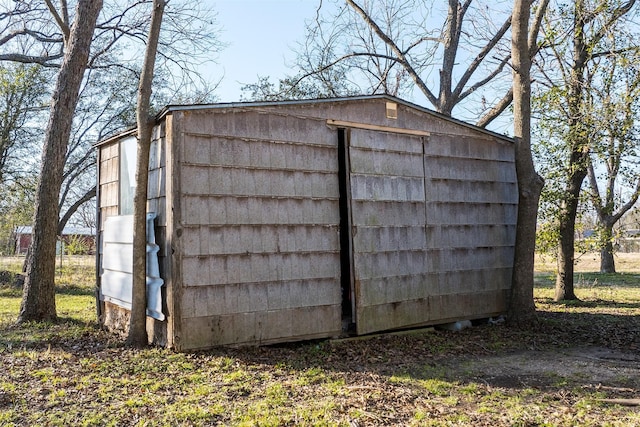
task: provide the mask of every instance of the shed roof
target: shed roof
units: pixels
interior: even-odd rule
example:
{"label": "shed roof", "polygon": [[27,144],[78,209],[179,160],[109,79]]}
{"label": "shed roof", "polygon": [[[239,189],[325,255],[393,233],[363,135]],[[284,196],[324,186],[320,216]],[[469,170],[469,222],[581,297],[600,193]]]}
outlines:
{"label": "shed roof", "polygon": [[[378,99],[396,103],[432,116],[439,119],[448,121],[470,129],[512,142],[513,139],[505,135],[482,128],[455,118],[450,117],[427,108],[390,95],[379,94],[377,95],[367,95],[347,97],[278,101],[239,102],[223,103],[199,104],[182,105],[178,104],[165,106],[156,116],[156,121],[160,121],[168,114],[173,112],[223,109],[238,108],[258,108],[284,106],[298,106],[365,101]],[[118,138],[135,134],[138,129],[134,126],[119,132],[95,143],[94,146],[98,146]]]}

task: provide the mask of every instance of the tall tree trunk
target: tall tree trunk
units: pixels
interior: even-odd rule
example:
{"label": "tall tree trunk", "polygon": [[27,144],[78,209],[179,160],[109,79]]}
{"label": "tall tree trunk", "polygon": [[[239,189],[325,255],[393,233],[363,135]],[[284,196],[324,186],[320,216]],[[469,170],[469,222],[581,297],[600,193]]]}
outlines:
{"label": "tall tree trunk", "polygon": [[544,180],[535,172],[531,150],[530,120],[531,116],[531,83],[530,76],[531,60],[528,39],[530,4],[529,0],[515,0],[512,19],[512,51],[513,79],[514,135],[516,143],[516,152],[515,157],[519,197],[514,264],[511,294],[508,316],[510,322],[517,325],[525,325],[534,322],[536,318],[535,307],[533,296],[535,239],[538,204]]}
{"label": "tall tree trunk", "polygon": [[584,74],[588,57],[587,40],[585,33],[586,8],[583,0],[576,0],[574,7],[573,52],[573,61],[568,90],[568,102],[569,120],[568,125],[569,129],[568,140],[571,152],[569,157],[567,184],[560,212],[559,224],[558,271],[556,278],[555,293],[555,300],[577,300],[574,289],[575,224],[580,193],[583,181],[587,174],[589,155],[589,144],[588,131],[585,126],[582,108],[585,83],[585,78]]}
{"label": "tall tree trunk", "polygon": [[40,177],[36,193],[36,198],[32,245],[27,262],[27,272],[18,322],[33,321],[47,321],[56,319],[55,292],[55,263],[58,217],[58,202],[62,181],[66,152],[79,91],[87,64],[92,39],[98,15],[102,7],[102,0],[80,0],[77,4],[74,23],[67,41],[65,55],[57,79],[52,99],[49,120],[46,130]]}
{"label": "tall tree trunk", "polygon": [[603,229],[601,230],[603,243],[600,250],[600,273],[616,273],[613,242],[613,227],[614,223],[611,219],[608,221],[603,219],[600,222]]}
{"label": "tall tree trunk", "polygon": [[[555,291],[555,301],[570,300],[577,300],[574,289],[575,235],[575,226],[581,186],[586,175],[586,171],[578,171],[570,178],[561,207],[560,215],[559,234],[560,235],[559,242],[557,264],[558,270],[556,278]],[[576,169],[580,168],[579,162],[572,160],[569,167]]]}
{"label": "tall tree trunk", "polygon": [[146,229],[148,171],[149,165],[149,156],[154,120],[150,113],[150,101],[155,62],[165,4],[166,0],[154,0],[150,26],[143,68],[139,83],[137,109],[136,115],[138,130],[138,138],[136,172],[136,188],[134,196],[134,220],[132,304],[129,331],[127,343],[132,346],[141,347],[148,345],[148,338],[146,328],[146,246],[147,242]]}

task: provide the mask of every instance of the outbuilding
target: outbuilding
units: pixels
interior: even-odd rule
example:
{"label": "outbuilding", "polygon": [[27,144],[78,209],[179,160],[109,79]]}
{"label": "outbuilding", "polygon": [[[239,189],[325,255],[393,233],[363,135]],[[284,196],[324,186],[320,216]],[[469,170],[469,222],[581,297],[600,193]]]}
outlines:
{"label": "outbuilding", "polygon": [[[70,245],[75,246],[75,250],[80,254],[94,254],[95,246],[95,241],[96,229],[88,227],[81,227],[65,226],[61,234],[58,238],[56,246],[56,254],[64,253],[68,250]],[[31,244],[33,232],[32,226],[17,226],[14,233],[15,239],[15,255],[26,255]]]}
{"label": "outbuilding", "polygon": [[[513,265],[518,196],[513,140],[390,96],[377,96],[285,102],[168,106],[157,117],[150,159],[149,191],[148,328],[154,342],[180,350],[203,349],[223,345],[254,345],[401,329],[495,316],[506,312]],[[134,187],[135,129],[97,143],[99,219],[98,283],[103,325],[125,329],[131,293],[132,196]]]}

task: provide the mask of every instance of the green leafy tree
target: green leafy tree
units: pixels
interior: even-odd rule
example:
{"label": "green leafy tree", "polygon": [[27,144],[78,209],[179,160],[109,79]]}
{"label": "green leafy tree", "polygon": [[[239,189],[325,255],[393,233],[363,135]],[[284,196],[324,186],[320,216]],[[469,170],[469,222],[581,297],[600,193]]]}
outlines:
{"label": "green leafy tree", "polygon": [[537,63],[539,79],[544,91],[538,98],[543,101],[538,112],[540,120],[545,122],[550,135],[547,142],[558,145],[546,150],[557,167],[547,167],[557,174],[559,184],[553,188],[558,204],[554,221],[557,225],[559,238],[557,255],[558,265],[555,297],[557,301],[576,299],[573,280],[575,253],[575,242],[576,222],[583,182],[587,175],[591,149],[595,140],[594,136],[601,122],[589,101],[589,89],[599,76],[591,72],[594,62],[600,58],[615,54],[620,47],[611,45],[616,33],[624,30],[625,19],[635,12],[635,0],[624,1],[594,0],[577,0],[570,5],[559,4],[547,14],[544,32],[549,47],[548,54],[540,58]]}
{"label": "green leafy tree", "polygon": [[[592,85],[589,95],[592,111],[597,112],[601,124],[595,136],[597,141],[591,149],[588,167],[588,194],[597,216],[597,239],[601,262],[600,271],[604,273],[615,273],[614,246],[615,236],[614,227],[621,219],[636,203],[640,194],[640,169],[637,156],[640,145],[640,100],[640,68],[638,51],[619,51],[619,53],[601,58],[593,67],[599,69],[602,77]],[[630,46],[629,41],[623,41],[624,46]]]}
{"label": "green leafy tree", "polygon": [[15,234],[17,227],[23,226],[31,224],[34,211],[34,204],[36,180],[36,176],[24,176],[19,180],[0,183],[0,193],[3,195],[0,199],[0,254],[5,255],[9,255],[14,254],[16,241]]}
{"label": "green leafy tree", "polygon": [[46,74],[40,65],[13,64],[0,64],[0,183],[4,182],[6,178],[17,178],[33,164],[28,160],[31,158],[37,136],[35,124],[42,113],[44,100],[46,92]]}
{"label": "green leafy tree", "polygon": [[319,99],[337,97],[353,96],[360,94],[358,89],[354,85],[350,84],[344,73],[336,68],[333,68],[321,74],[310,76],[304,78],[300,76],[289,76],[278,80],[278,84],[271,82],[269,77],[259,77],[258,83],[247,84],[241,88],[243,94],[240,99],[247,101],[279,101],[305,99]]}

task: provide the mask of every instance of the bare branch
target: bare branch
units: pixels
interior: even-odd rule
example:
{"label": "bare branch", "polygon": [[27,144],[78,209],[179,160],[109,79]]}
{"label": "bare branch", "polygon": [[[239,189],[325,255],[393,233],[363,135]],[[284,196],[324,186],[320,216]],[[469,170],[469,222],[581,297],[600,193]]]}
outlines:
{"label": "bare branch", "polygon": [[67,210],[63,216],[59,220],[57,233],[60,235],[69,220],[82,204],[83,204],[94,198],[96,195],[96,188],[95,184],[92,188],[86,191],[84,195],[73,203]]}
{"label": "bare branch", "polygon": [[70,32],[68,12],[66,6],[66,1],[62,1],[63,14],[62,18],[50,0],[44,0],[52,16],[61,30],[64,36],[65,45],[69,39]]}
{"label": "bare branch", "polygon": [[429,100],[435,105],[437,105],[437,98],[425,84],[407,59],[405,55],[393,41],[371,18],[361,7],[352,0],[347,0],[347,2],[363,19],[385,43],[398,56],[397,60],[407,71],[416,84]]}
{"label": "bare branch", "polygon": [[31,64],[38,64],[47,67],[56,68],[60,67],[60,63],[52,63],[51,61],[55,60],[60,59],[65,55],[59,54],[51,56],[38,57],[20,54],[0,54],[0,61],[8,61]]}
{"label": "bare branch", "polygon": [[459,101],[463,100],[465,98],[481,87],[487,84],[502,72],[504,68],[509,62],[511,58],[511,55],[504,58],[492,73],[488,74],[485,78],[480,80],[474,84],[464,92],[461,94],[454,94],[455,98]]}
{"label": "bare branch", "polygon": [[510,88],[506,94],[501,98],[499,102],[495,105],[488,111],[477,121],[476,125],[483,128],[487,126],[503,112],[510,106],[513,101],[513,88]]}
{"label": "bare branch", "polygon": [[[500,28],[481,50],[468,67],[467,69],[458,82],[453,92],[453,97],[458,98],[471,77],[489,53],[504,36],[511,26],[511,17],[509,17]],[[510,57],[503,59],[497,69],[482,81],[482,85],[477,83],[469,90],[467,94],[486,84],[502,71],[505,65],[510,59]]]}

